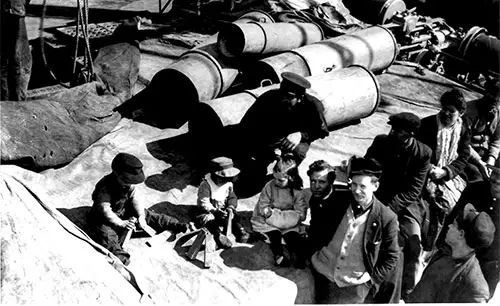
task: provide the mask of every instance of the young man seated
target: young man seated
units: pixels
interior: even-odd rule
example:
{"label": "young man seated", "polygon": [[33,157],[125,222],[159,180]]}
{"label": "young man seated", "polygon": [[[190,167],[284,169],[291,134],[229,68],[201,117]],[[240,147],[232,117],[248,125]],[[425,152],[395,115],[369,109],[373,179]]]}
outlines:
{"label": "young man seated", "polygon": [[124,250],[119,241],[122,234],[127,230],[132,230],[138,227],[143,228],[149,225],[158,232],[166,230],[170,230],[175,233],[186,232],[189,227],[187,223],[183,223],[172,217],[164,214],[159,214],[144,208],[143,205],[136,195],[135,185],[145,182],[142,162],[136,156],[126,153],[119,153],[113,160],[111,166],[112,172],[103,177],[96,185],[92,195],[93,205],[87,217],[87,221],[91,238],[106,248],[119,258],[127,266],[130,261],[130,254]]}

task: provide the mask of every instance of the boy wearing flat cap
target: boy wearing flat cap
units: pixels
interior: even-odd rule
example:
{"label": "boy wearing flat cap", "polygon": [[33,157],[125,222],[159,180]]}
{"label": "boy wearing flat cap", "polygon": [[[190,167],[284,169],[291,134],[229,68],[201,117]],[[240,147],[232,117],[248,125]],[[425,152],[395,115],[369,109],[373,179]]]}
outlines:
{"label": "boy wearing flat cap", "polygon": [[145,179],[142,162],[136,156],[126,153],[120,153],[116,155],[111,164],[112,172],[104,177],[97,183],[92,195],[93,205],[87,217],[87,221],[90,228],[90,234],[95,241],[105,247],[114,254],[127,266],[130,261],[130,254],[123,249],[119,242],[119,238],[125,230],[129,229],[133,230],[137,227],[142,228],[149,225],[158,232],[166,230],[171,230],[175,233],[184,232],[188,231],[188,224],[180,222],[176,219],[168,215],[156,213],[144,208],[141,202],[137,199],[135,185],[142,183]]}
{"label": "boy wearing flat cap", "polygon": [[477,212],[472,204],[467,204],[462,213],[458,214],[453,223],[449,225],[445,240],[450,250],[441,250],[432,258],[421,279],[409,297],[408,302],[415,303],[485,303],[489,298],[489,292],[488,285],[484,278],[478,261],[475,255],[476,250],[488,247],[494,239],[495,229],[493,222],[486,212]]}
{"label": "boy wearing flat cap", "polygon": [[374,194],[379,186],[379,178],[382,172],[379,163],[372,159],[360,158],[353,158],[351,162],[351,170],[349,174],[351,193],[343,196],[339,195],[338,204],[338,214],[343,215],[339,222],[331,225],[335,230],[333,237],[329,243],[313,254],[311,261],[313,274],[315,278],[316,294],[316,303],[337,304],[350,304],[363,303],[367,297],[377,291],[381,283],[385,281],[397,264],[399,259],[398,234],[398,223],[396,214],[377,199]]}
{"label": "boy wearing flat cap", "polygon": [[398,271],[392,280],[393,284],[392,288],[401,288],[401,292],[385,292],[385,298],[381,292],[376,298],[376,302],[385,303],[393,302],[398,303],[402,294],[403,298],[414,288],[418,276],[423,268],[421,257],[423,251],[421,230],[426,214],[426,210],[421,198],[423,189],[431,164],[432,151],[427,145],[414,138],[420,127],[420,119],[415,114],[407,112],[390,115],[388,123],[391,127],[389,134],[376,136],[364,157],[376,159],[382,166],[382,175],[380,179],[380,186],[376,193],[378,199],[393,210],[398,216],[400,231],[400,241],[404,254],[404,266],[398,267]]}
{"label": "boy wearing flat cap", "polygon": [[280,151],[282,156],[292,152],[298,165],[305,157],[311,143],[316,139],[326,137],[329,133],[324,116],[324,108],[321,102],[305,92],[311,85],[306,79],[294,73],[285,72],[281,75],[283,79],[279,89],[269,90],[260,96],[247,111],[238,126],[239,137],[240,143],[236,146],[238,150],[238,156],[245,158],[255,158],[258,170],[267,170],[268,165],[276,158],[275,152]]}
{"label": "boy wearing flat cap", "polygon": [[219,157],[211,160],[210,165],[210,173],[207,174],[199,186],[197,204],[200,211],[197,217],[197,221],[214,235],[214,239],[219,248],[230,248],[232,243],[220,230],[220,226],[225,226],[228,220],[229,214],[233,214],[232,229],[238,241],[245,243],[249,240],[249,235],[240,223],[240,219],[236,211],[237,205],[237,198],[233,190],[233,180],[239,174],[240,170],[234,167],[233,162],[230,158],[224,157]]}

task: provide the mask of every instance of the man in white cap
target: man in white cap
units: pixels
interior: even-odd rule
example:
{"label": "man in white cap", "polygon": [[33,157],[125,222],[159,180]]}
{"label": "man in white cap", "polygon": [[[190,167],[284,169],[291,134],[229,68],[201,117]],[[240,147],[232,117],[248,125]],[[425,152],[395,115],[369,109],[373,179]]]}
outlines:
{"label": "man in white cap", "polygon": [[199,209],[199,213],[197,219],[200,225],[206,227],[213,235],[215,241],[219,248],[231,248],[232,242],[221,232],[220,227],[227,225],[229,214],[233,214],[232,229],[238,241],[245,243],[249,240],[249,235],[240,223],[240,219],[236,211],[237,205],[237,198],[233,190],[233,181],[240,171],[239,169],[235,168],[232,159],[225,157],[218,157],[211,160],[210,165],[210,173],[207,174],[199,186],[197,204]]}
{"label": "man in white cap", "polygon": [[486,212],[477,212],[472,204],[467,204],[462,213],[457,215],[453,223],[449,225],[445,240],[450,249],[441,249],[431,260],[418,284],[409,296],[408,302],[413,303],[483,303],[489,299],[489,289],[480,267],[479,262],[475,256],[476,250],[488,247],[494,239],[495,229],[494,223]]}
{"label": "man in white cap", "polygon": [[111,164],[112,172],[104,177],[97,183],[92,195],[93,205],[87,217],[91,237],[97,242],[109,250],[114,254],[127,266],[130,261],[130,254],[123,249],[119,242],[119,238],[125,230],[129,229],[142,228],[149,225],[158,232],[166,230],[171,230],[175,233],[186,232],[189,227],[187,223],[183,223],[172,217],[165,214],[159,214],[144,208],[141,202],[137,199],[135,185],[139,184],[145,181],[142,162],[136,156],[126,153],[120,153],[116,155]]}
{"label": "man in white cap", "polygon": [[279,89],[270,90],[261,95],[248,110],[237,127],[239,135],[237,136],[241,143],[237,144],[238,156],[254,158],[257,164],[252,166],[253,170],[267,170],[267,166],[276,158],[275,152],[281,151],[281,156],[289,152],[293,153],[296,163],[300,164],[305,157],[310,145],[314,140],[326,137],[329,133],[324,115],[324,108],[321,102],[305,92],[312,85],[300,75],[290,72],[285,72],[281,75],[283,79]]}

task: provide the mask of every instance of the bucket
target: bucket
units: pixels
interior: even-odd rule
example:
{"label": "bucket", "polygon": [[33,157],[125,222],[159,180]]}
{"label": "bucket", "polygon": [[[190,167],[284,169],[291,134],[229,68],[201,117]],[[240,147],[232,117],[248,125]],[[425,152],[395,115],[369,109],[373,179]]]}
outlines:
{"label": "bucket", "polygon": [[388,68],[394,61],[398,53],[398,45],[392,33],[382,26],[374,26],[356,32],[325,40],[260,60],[254,65],[255,76],[253,77],[261,80],[268,79],[275,83],[281,81],[281,73],[287,71],[294,72],[305,77],[326,73],[332,70],[343,68],[352,65],[361,65],[372,71],[379,71]]}
{"label": "bucket", "polygon": [[351,15],[355,17],[364,22],[372,24],[384,24],[388,22],[396,13],[405,11],[407,8],[405,2],[402,0],[367,0],[363,1],[355,0],[346,0],[342,2],[350,11]]}
{"label": "bucket", "polygon": [[227,57],[234,57],[243,54],[266,54],[276,52],[280,52],[289,50],[320,41],[324,38],[322,29],[317,25],[313,23],[264,23],[251,22],[247,23],[232,23],[226,26],[219,32],[218,39],[218,46],[221,53]]}
{"label": "bucket", "polygon": [[[380,90],[378,82],[373,73],[361,66],[350,66],[350,67],[307,78],[311,84],[311,88],[308,93],[320,100],[323,105],[325,110],[324,114],[329,129],[333,129],[337,126],[356,120],[368,117],[375,112],[380,100]],[[203,109],[207,113],[200,117],[204,120],[207,118],[219,118],[219,120],[210,124],[204,123],[205,127],[234,125],[240,122],[246,112],[260,95],[269,90],[280,88],[278,83],[273,85],[245,91],[237,94],[205,102]],[[190,122],[190,126],[203,126],[194,122]]]}

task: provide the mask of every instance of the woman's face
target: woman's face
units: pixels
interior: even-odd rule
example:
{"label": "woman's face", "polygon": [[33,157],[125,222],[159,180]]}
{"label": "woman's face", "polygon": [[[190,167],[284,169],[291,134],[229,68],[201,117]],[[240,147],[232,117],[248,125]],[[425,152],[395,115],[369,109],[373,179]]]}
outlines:
{"label": "woman's face", "polygon": [[449,105],[445,105],[447,106],[442,106],[442,108],[439,114],[439,118],[441,122],[444,126],[448,127],[452,125],[461,117],[462,113],[459,112],[456,107]]}
{"label": "woman's face", "polygon": [[284,188],[288,185],[289,181],[289,177],[287,174],[279,173],[275,173],[277,172],[273,173],[274,179],[276,183],[279,187]]}

